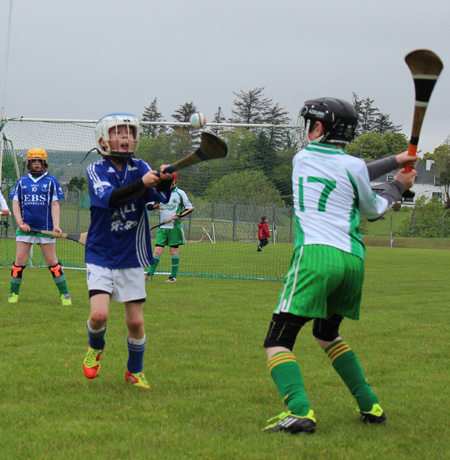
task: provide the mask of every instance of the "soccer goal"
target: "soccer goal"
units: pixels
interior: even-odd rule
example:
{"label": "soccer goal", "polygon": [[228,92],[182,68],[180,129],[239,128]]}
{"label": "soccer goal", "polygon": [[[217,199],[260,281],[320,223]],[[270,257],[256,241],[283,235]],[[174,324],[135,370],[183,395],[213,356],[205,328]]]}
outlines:
{"label": "soccer goal", "polygon": [[[291,180],[291,159],[299,147],[298,126],[217,124],[206,125],[205,130],[221,136],[227,143],[230,152],[226,158],[198,164],[179,172],[179,187],[185,191],[195,207],[194,211],[181,221],[187,242],[180,250],[179,276],[184,275],[278,280],[283,277],[288,267],[293,240],[293,218]],[[86,166],[100,157],[94,152],[86,157],[87,152],[95,147],[94,130],[96,120],[54,120],[21,118],[3,120],[0,126],[1,172],[2,193],[10,205],[9,195],[19,177],[25,173],[26,150],[36,147],[46,149],[49,159],[49,172],[59,180],[65,195],[61,205],[61,226],[64,232],[75,233],[89,231],[90,204],[86,181]],[[154,169],[163,164],[171,164],[198,148],[201,130],[192,130],[188,123],[158,123],[143,122],[140,145],[136,156],[143,159]],[[16,256],[14,235],[17,223],[11,216],[2,218],[0,249],[0,265],[10,265]],[[70,241],[59,239],[57,253],[66,268],[84,269],[84,246]],[[263,216],[267,216],[271,233],[270,244],[258,253],[258,224]],[[170,252],[165,250],[156,274],[170,272]],[[29,263],[36,266],[45,265],[39,248],[35,247]],[[159,223],[158,211],[149,213],[150,226]],[[152,230],[152,238],[156,238],[156,230]]]}

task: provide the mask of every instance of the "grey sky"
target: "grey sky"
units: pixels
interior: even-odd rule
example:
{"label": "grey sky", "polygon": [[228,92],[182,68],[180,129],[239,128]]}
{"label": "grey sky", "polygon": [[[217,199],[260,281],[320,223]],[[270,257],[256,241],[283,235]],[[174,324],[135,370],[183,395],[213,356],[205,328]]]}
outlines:
{"label": "grey sky", "polygon": [[[171,114],[183,104],[192,100],[210,121],[219,106],[230,117],[235,93],[265,86],[265,96],[285,107],[294,123],[302,103],[309,98],[331,96],[351,100],[353,91],[361,98],[371,97],[381,112],[390,114],[394,123],[403,125],[403,131],[409,139],[414,105],[414,89],[411,75],[403,57],[413,49],[426,48],[438,53],[444,63],[444,69],[433,93],[423,127],[419,147],[423,151],[432,151],[450,135],[450,119],[447,108],[450,85],[450,41],[449,33],[450,3],[440,0],[339,0],[306,1],[302,0],[153,0],[14,0],[5,108],[6,117],[97,119],[110,112],[125,111],[141,116],[144,109],[157,96],[159,109],[167,121],[172,120]],[[7,27],[9,0],[0,0],[0,75],[3,95]]]}

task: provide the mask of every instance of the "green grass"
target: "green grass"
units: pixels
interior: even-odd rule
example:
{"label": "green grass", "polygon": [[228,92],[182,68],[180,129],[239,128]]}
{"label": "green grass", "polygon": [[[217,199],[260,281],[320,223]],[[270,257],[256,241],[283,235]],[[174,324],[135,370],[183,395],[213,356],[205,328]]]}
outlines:
{"label": "green grass", "polygon": [[[388,415],[386,426],[366,426],[359,421],[354,401],[311,336],[311,328],[308,324],[300,334],[294,351],[301,366],[309,398],[317,417],[318,429],[314,436],[268,435],[261,432],[266,420],[284,410],[280,397],[268,374],[262,344],[281,286],[279,282],[183,277],[175,284],[165,283],[166,276],[157,276],[148,285],[148,299],[145,308],[148,343],[143,365],[153,390],[145,393],[125,383],[124,377],[127,355],[123,305],[112,302],[100,377],[92,381],[85,379],[81,367],[87,344],[85,324],[89,311],[84,271],[65,270],[74,302],[72,307],[62,307],[48,269],[29,268],[25,273],[19,304],[11,305],[3,302],[0,308],[0,458],[5,459],[79,459],[83,458],[116,459],[287,459],[445,459],[450,457],[449,439],[448,278],[450,259],[446,251],[376,248],[368,248],[366,279],[361,321],[344,321],[340,333],[357,353],[366,375]],[[5,299],[9,288],[9,268],[0,268],[0,287]]]}
{"label": "green grass", "polygon": [[[186,218],[183,222],[187,244],[180,248],[180,275],[191,275],[215,278],[219,277],[236,279],[275,280],[281,281],[287,270],[292,249],[291,223],[288,218],[280,219],[285,223],[278,225],[277,244],[270,244],[260,253],[256,252],[257,240],[256,224],[242,221],[237,222],[233,233],[233,225],[231,221],[214,221],[215,234],[217,243],[213,245],[202,229],[206,229],[212,238],[211,218],[201,217],[201,213],[196,210],[192,218]],[[392,224],[394,237],[391,245],[395,248],[450,249],[450,238],[408,238],[396,236],[404,219],[408,219],[412,210],[404,205],[399,212],[392,212]],[[374,222],[364,222],[363,240],[367,246],[391,247],[390,235],[391,211],[385,217]],[[84,246],[62,239],[57,241],[57,254],[65,267],[84,268]],[[67,233],[88,230],[89,211],[65,205],[62,226]],[[9,238],[0,238],[0,266],[10,267],[15,258],[16,246],[11,227],[9,227]],[[168,274],[171,268],[170,248],[166,248],[156,272]],[[40,248],[34,245],[34,266],[45,265]],[[160,219],[156,215],[150,217],[150,225],[155,225]],[[156,229],[151,236],[156,237]],[[203,240],[198,242],[203,236]]]}
{"label": "green grass", "polygon": [[[227,277],[232,278],[282,280],[288,268],[293,245],[288,243],[270,244],[260,253],[256,251],[258,242],[246,242],[218,241],[215,245],[206,240],[197,244],[193,243],[184,245],[180,249],[180,274],[189,275],[194,274],[209,277]],[[56,244],[57,255],[64,267],[85,267],[84,260],[84,246],[65,239],[59,239]],[[16,244],[13,238],[2,238],[0,242],[0,264],[9,267],[14,262],[16,251]],[[158,267],[158,272],[170,272],[171,268],[170,248],[166,247]],[[39,246],[33,245],[33,261],[35,266],[46,266]]]}
{"label": "green grass", "polygon": [[392,229],[394,236],[398,233],[403,226],[404,220],[410,221],[411,217],[412,208],[406,207],[408,206],[403,206],[400,211],[394,211],[390,210],[381,218],[375,221],[365,223],[364,227],[365,231],[363,237],[367,235],[370,236],[382,236],[389,237],[390,233],[391,223],[392,220]]}

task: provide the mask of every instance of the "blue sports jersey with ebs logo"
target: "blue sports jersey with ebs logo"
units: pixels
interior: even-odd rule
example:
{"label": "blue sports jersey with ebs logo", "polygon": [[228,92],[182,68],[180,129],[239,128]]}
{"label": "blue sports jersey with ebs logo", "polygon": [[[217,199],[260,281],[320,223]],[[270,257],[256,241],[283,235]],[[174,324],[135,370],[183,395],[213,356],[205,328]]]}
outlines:
{"label": "blue sports jersey with ebs logo", "polygon": [[114,190],[128,185],[137,180],[142,178],[144,174],[151,170],[147,163],[138,159],[132,159],[127,163],[123,165],[123,170],[119,171],[107,158],[103,159],[91,164],[87,168],[88,185],[90,199],[91,221],[86,244],[85,257],[85,262],[112,269],[140,267],[146,267],[153,264],[150,232],[146,206],[146,202],[153,201],[167,203],[170,197],[170,192],[160,192],[154,188],[149,188],[143,196],[125,202],[117,206],[109,207],[109,201],[111,194]]}
{"label": "blue sports jersey with ebs logo", "polygon": [[16,184],[14,189],[9,197],[14,200],[20,203],[23,221],[33,229],[40,230],[53,231],[53,226],[51,212],[52,202],[64,199],[64,195],[60,185],[57,179],[46,172],[42,175],[38,177],[34,177],[29,174],[20,178]]}

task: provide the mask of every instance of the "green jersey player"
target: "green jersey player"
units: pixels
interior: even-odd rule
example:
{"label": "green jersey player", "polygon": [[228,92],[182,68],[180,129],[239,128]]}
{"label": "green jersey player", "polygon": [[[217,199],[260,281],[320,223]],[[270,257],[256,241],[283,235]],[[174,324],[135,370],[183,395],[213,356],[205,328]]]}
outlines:
{"label": "green jersey player", "polygon": [[148,280],[152,280],[153,276],[162,256],[165,246],[169,246],[171,255],[171,272],[167,282],[176,282],[179,266],[179,246],[185,244],[185,239],[183,230],[180,219],[180,215],[184,210],[194,209],[186,193],[177,186],[178,182],[178,173],[175,172],[172,182],[171,189],[172,191],[169,202],[163,205],[155,203],[149,203],[146,208],[150,210],[159,209],[161,223],[166,222],[158,228],[156,238],[155,247],[153,255],[154,263],[149,269],[146,278]]}
{"label": "green jersey player", "polygon": [[[414,184],[415,168],[409,173],[399,172],[380,196],[372,192],[369,179],[370,171],[363,161],[345,153],[344,146],[353,139],[357,122],[356,109],[346,101],[330,98],[321,98],[306,102],[301,112],[307,146],[296,154],[293,160],[293,190],[295,213],[295,239],[291,263],[264,343],[270,374],[288,410],[270,420],[264,430],[268,432],[287,431],[293,433],[315,433],[316,420],[305,392],[301,370],[292,352],[298,332],[308,321],[313,321],[312,332],[318,343],[327,354],[334,368],[355,398],[363,421],[380,424],[386,420],[386,416],[364,375],[355,353],[339,335],[339,326],[344,318],[359,319],[364,272],[365,247],[360,233],[360,217],[375,219],[380,217]],[[404,152],[395,158],[396,166],[404,166],[408,161],[414,166],[418,158],[409,156]],[[376,165],[376,175],[392,169],[392,158]]]}

